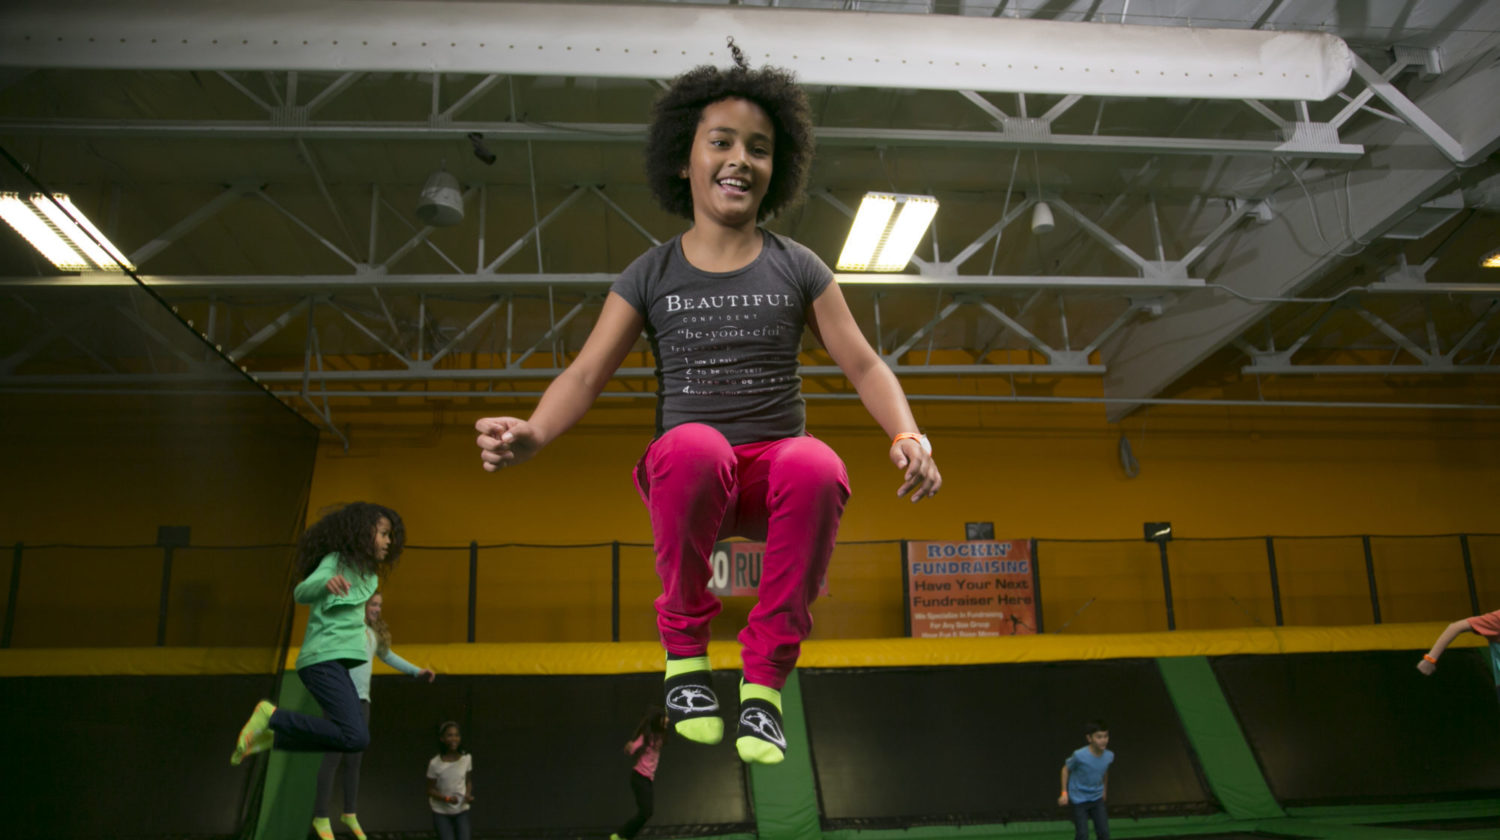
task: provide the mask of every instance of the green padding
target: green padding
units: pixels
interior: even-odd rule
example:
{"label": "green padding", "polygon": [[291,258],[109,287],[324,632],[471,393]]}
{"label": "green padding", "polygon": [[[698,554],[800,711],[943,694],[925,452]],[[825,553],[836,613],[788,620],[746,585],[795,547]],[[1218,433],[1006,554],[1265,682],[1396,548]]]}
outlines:
{"label": "green padding", "polygon": [[1228,814],[1234,819],[1253,819],[1284,816],[1284,812],[1274,798],[1261,772],[1206,658],[1202,657],[1157,658],[1158,667],[1190,741],[1197,753],[1210,787]]}
{"label": "green padding", "polygon": [[804,840],[821,837],[821,824],[798,674],[794,669],[781,692],[781,700],[784,734],[788,745],[785,761],[776,765],[750,765],[751,792],[759,840]]}
{"label": "green padding", "polygon": [[[254,836],[255,840],[279,840],[304,837],[309,833],[316,791],[317,776],[323,753],[293,753],[273,750],[263,759],[269,762],[266,773],[260,811]],[[317,716],[322,713],[315,699],[307,692],[295,673],[287,672],[283,680],[277,706]]]}

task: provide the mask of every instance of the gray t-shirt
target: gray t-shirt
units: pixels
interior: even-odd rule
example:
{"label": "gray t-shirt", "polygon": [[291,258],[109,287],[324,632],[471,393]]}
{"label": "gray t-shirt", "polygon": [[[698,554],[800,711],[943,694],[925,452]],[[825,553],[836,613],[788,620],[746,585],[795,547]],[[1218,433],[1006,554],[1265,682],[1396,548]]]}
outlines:
{"label": "gray t-shirt", "polygon": [[656,436],[684,423],[703,423],[718,430],[734,445],[804,435],[805,405],[801,394],[798,357],[808,309],[833,279],[832,272],[813,252],[789,238],[765,231],[761,254],[744,268],[719,274],[693,268],[681,251],[680,236],[652,249],[633,262],[610,287],[642,315],[657,368],[658,392]]}

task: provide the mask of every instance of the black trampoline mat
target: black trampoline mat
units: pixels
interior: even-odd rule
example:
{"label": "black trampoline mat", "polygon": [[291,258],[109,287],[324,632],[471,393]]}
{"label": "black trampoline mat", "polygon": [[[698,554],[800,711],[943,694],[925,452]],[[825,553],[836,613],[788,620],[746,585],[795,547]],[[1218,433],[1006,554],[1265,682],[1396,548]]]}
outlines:
{"label": "black trampoline mat", "polygon": [[1421,651],[1379,651],[1212,657],[1213,668],[1275,796],[1285,806],[1400,802],[1493,795],[1500,785],[1500,715],[1493,681],[1482,651],[1458,648],[1444,656],[1438,674],[1425,678],[1414,668]]}
{"label": "black trampoline mat", "polygon": [[1093,717],[1109,724],[1116,759],[1108,778],[1111,812],[1141,816],[1212,812],[1216,810],[1154,660],[1116,660],[920,669],[803,670],[802,687],[815,773],[826,827],[869,828],[938,823],[966,824],[1066,818],[1066,812],[1056,804],[1062,765],[1072,751],[1085,745],[1084,726]]}

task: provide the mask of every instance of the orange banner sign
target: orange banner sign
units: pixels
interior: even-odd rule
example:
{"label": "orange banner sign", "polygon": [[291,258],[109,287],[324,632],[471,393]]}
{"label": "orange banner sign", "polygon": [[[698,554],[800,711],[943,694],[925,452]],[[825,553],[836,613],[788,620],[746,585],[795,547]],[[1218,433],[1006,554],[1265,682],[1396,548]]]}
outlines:
{"label": "orange banner sign", "polygon": [[1032,558],[1029,540],[958,542],[909,542],[906,561],[911,638],[975,637],[1029,634],[1036,633],[1036,609]]}

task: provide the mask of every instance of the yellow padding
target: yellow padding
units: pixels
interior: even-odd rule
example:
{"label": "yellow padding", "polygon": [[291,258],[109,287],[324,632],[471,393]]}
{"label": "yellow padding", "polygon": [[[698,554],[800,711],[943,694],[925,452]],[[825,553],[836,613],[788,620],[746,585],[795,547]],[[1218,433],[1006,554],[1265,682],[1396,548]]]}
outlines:
{"label": "yellow padding", "polygon": [[[806,642],[799,665],[810,668],[858,668],[967,665],[1079,660],[1382,650],[1425,651],[1446,626],[1444,622],[1372,626],[1273,628],[1134,634],[1080,635],[1035,635],[979,639],[891,639]],[[401,645],[398,652],[410,662],[446,674],[576,675],[662,672],[663,651],[657,642]],[[134,675],[250,674],[271,672],[271,652],[262,648],[103,648],[99,649],[16,649],[0,651],[0,677]],[[710,661],[715,669],[739,669],[738,643],[717,641],[709,646]],[[1453,646],[1483,646],[1485,640],[1473,634],[1461,634]],[[294,668],[297,650],[288,653],[286,668]],[[396,673],[377,660],[377,674]]]}

